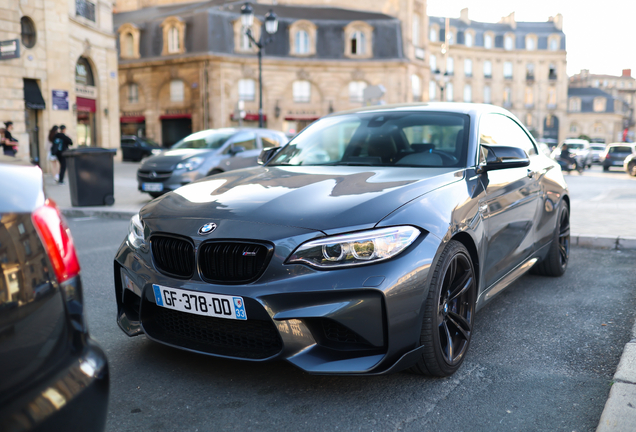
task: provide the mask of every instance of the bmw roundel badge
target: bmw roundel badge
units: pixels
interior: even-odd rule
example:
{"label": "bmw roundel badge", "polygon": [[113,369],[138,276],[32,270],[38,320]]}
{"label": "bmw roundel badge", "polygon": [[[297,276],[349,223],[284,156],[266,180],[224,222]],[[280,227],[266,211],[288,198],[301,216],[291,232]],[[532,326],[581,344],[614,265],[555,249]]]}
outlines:
{"label": "bmw roundel badge", "polygon": [[214,223],[208,223],[204,225],[198,230],[198,234],[201,235],[205,235],[209,234],[214,231],[217,227],[218,226]]}

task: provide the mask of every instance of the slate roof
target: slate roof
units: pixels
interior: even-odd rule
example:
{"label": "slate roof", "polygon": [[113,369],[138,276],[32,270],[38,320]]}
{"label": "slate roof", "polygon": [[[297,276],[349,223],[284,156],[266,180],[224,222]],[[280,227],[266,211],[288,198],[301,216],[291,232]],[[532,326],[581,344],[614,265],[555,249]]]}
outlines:
{"label": "slate roof", "polygon": [[[266,13],[272,8],[277,15],[279,22],[278,31],[264,50],[264,54],[269,56],[297,58],[289,55],[289,27],[298,19],[307,19],[317,26],[316,55],[304,59],[334,59],[355,61],[362,61],[358,59],[348,59],[344,54],[344,27],[352,21],[364,21],[373,26],[373,59],[403,59],[401,25],[399,19],[383,14],[329,7],[313,7],[277,5],[253,4],[255,16],[262,22]],[[115,32],[123,23],[132,23],[140,29],[140,58],[160,57],[163,44],[163,35],[161,24],[166,17],[177,16],[184,20],[186,27],[185,47],[187,52],[181,56],[199,53],[224,54],[235,54],[233,22],[240,18],[240,9],[244,2],[229,2],[221,0],[210,0],[202,2],[151,7],[133,11],[113,14]],[[254,54],[236,53],[241,56],[253,56]]]}
{"label": "slate roof", "polygon": [[600,89],[591,87],[570,87],[568,90],[568,98],[573,97],[577,97],[581,99],[581,113],[594,113],[594,99],[598,97],[602,97],[606,98],[606,108],[605,113],[615,113],[614,107],[615,103],[615,100],[619,100],[622,104],[626,103],[620,99],[616,99],[610,94]]}

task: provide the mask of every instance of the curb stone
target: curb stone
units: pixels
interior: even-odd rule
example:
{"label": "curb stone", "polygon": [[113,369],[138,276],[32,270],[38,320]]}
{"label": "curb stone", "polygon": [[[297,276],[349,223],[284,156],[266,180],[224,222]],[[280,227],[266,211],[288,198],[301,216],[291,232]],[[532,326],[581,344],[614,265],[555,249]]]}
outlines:
{"label": "curb stone", "polygon": [[607,249],[614,250],[619,250],[636,249],[636,237],[618,236],[619,237],[611,236],[597,236],[593,235],[571,234],[570,240],[572,246]]}

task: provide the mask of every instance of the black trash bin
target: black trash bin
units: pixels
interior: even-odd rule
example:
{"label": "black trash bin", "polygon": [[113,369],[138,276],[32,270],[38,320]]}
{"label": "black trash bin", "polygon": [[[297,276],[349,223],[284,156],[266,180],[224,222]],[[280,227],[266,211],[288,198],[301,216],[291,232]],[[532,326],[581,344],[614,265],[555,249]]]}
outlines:
{"label": "black trash bin", "polygon": [[68,177],[72,206],[97,206],[114,204],[114,167],[113,158],[117,150],[94,147],[81,147],[65,151],[64,155],[67,161]]}

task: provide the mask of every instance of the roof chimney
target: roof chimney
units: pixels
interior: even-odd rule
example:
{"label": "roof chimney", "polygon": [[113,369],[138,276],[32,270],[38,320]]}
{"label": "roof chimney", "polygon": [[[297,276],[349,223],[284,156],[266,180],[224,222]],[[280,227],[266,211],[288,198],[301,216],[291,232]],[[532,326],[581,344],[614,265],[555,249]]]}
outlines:
{"label": "roof chimney", "polygon": [[623,69],[622,72],[622,77],[631,77],[631,69]]}
{"label": "roof chimney", "polygon": [[513,12],[504,18],[503,16],[499,22],[499,23],[511,25],[511,28],[516,29],[515,12]]}
{"label": "roof chimney", "polygon": [[548,22],[552,22],[557,30],[562,30],[563,26],[563,16],[560,14],[555,15],[557,16],[550,16],[548,20]]}
{"label": "roof chimney", "polygon": [[460,20],[467,24],[470,24],[470,20],[468,16],[468,8],[465,8],[461,10],[460,15]]}

